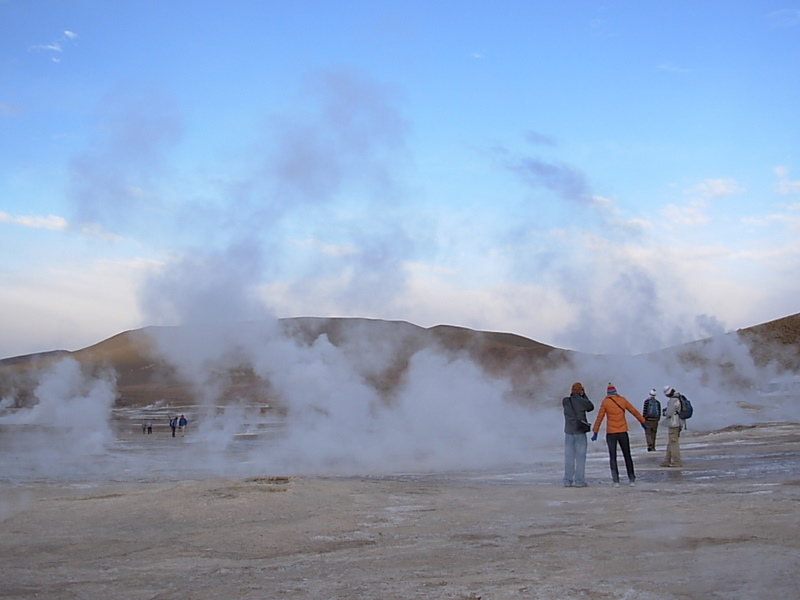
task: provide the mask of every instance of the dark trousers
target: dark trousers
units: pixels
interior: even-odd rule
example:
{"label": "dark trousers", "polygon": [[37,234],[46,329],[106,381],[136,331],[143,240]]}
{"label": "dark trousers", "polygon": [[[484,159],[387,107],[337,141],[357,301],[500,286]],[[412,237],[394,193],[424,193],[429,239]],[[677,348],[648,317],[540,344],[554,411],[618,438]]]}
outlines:
{"label": "dark trousers", "polygon": [[615,483],[619,483],[619,473],[617,463],[617,445],[619,445],[623,455],[626,467],[628,478],[631,482],[635,480],[635,476],[633,460],[631,455],[629,437],[627,432],[619,433],[607,434],[606,439],[608,447],[611,473],[612,473],[612,478]]}

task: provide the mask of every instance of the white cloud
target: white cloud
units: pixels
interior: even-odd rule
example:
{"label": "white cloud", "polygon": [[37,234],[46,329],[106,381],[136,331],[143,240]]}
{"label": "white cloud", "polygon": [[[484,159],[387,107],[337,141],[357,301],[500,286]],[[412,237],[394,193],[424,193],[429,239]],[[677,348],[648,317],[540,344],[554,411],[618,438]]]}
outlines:
{"label": "white cloud", "polygon": [[4,222],[37,229],[64,230],[68,229],[68,222],[60,216],[50,215],[45,217],[39,216],[13,216],[4,212],[0,212],[0,222]]}
{"label": "white cloud", "polygon": [[[70,229],[70,225],[68,221],[62,217],[54,215],[42,216],[34,215],[16,216],[0,211],[0,223],[6,223],[36,229],[43,229],[57,231],[66,231]],[[121,242],[123,238],[116,234],[111,233],[103,229],[101,225],[94,223],[85,223],[80,225],[80,234],[84,236],[110,242]]]}
{"label": "white cloud", "polygon": [[653,229],[653,227],[651,222],[645,219],[637,218],[630,218],[626,219],[610,219],[610,224],[615,225],[631,232],[640,232]]}
{"label": "white cloud", "polygon": [[759,217],[746,217],[742,219],[742,223],[749,226],[762,227],[768,227],[774,225],[781,225],[787,229],[795,232],[800,231],[800,204],[796,204],[783,207],[787,212],[775,212]]}
{"label": "white cloud", "polygon": [[591,198],[595,206],[602,210],[612,210],[615,208],[612,200],[606,197],[598,195],[596,195]]}
{"label": "white cloud", "polygon": [[394,309],[400,314],[411,314],[417,323],[426,326],[431,326],[444,323],[484,330],[512,332],[552,342],[563,326],[574,318],[575,311],[554,288],[539,284],[520,284],[509,282],[497,285],[470,289],[438,278],[425,276],[418,272],[410,278],[402,296],[397,299]]}
{"label": "white cloud", "polygon": [[688,194],[705,198],[718,198],[742,193],[745,191],[736,181],[731,179],[711,178],[705,180],[686,191]]}
{"label": "white cloud", "polygon": [[662,211],[663,215],[668,221],[682,225],[701,225],[710,221],[706,212],[706,206],[705,202],[697,200],[683,207],[675,204],[668,204]]}
{"label": "white cloud", "polygon": [[782,195],[786,195],[800,193],[800,180],[791,180],[789,177],[789,169],[783,166],[779,166],[774,169],[775,174],[779,177],[779,181],[775,184],[774,188],[777,193]]}
{"label": "white cloud", "polygon": [[593,205],[602,215],[606,221],[610,224],[633,233],[647,230],[652,228],[652,224],[645,219],[634,217],[627,217],[623,211],[619,208],[613,200],[603,196],[597,195],[591,197]]}
{"label": "white cloud", "polygon": [[62,52],[62,48],[60,42],[51,42],[53,43],[37,45],[33,46],[33,49],[38,50],[51,51],[58,52]]}
{"label": "white cloud", "polygon": [[264,300],[281,318],[301,315],[348,316],[408,321],[423,327],[447,324],[483,330],[512,332],[550,343],[561,328],[574,318],[574,310],[555,288],[545,285],[505,283],[489,286],[467,287],[461,282],[451,280],[452,271],[415,263],[407,266],[408,277],[405,287],[388,303],[374,305],[355,314],[350,304],[341,300],[340,287],[346,284],[340,274],[332,274],[327,278],[319,278],[301,289],[285,282],[261,287]]}
{"label": "white cloud", "polygon": [[316,238],[312,237],[295,243],[300,248],[315,250],[327,256],[341,257],[354,255],[358,253],[358,249],[354,246],[350,244],[334,244],[322,242]]}
{"label": "white cloud", "polygon": [[691,69],[683,68],[679,67],[668,61],[659,65],[657,69],[663,70],[668,72],[679,73],[691,73],[692,71]]}
{"label": "white cloud", "polygon": [[62,266],[56,270],[39,270],[16,275],[8,274],[0,277],[0,330],[4,331],[0,344],[0,357],[59,349],[74,350],[96,343],[123,331],[142,326],[137,300],[138,287],[143,275],[153,267],[153,262],[141,259],[124,261],[103,260],[88,264],[84,262]]}
{"label": "white cloud", "polygon": [[733,179],[709,178],[683,191],[684,195],[690,199],[686,205],[670,204],[663,208],[662,213],[668,221],[685,226],[694,226],[708,223],[710,219],[708,212],[708,200],[712,200],[743,193],[747,191]]}
{"label": "white cloud", "polygon": [[[734,329],[780,316],[784,306],[770,305],[775,314],[763,314],[765,297],[786,298],[792,281],[769,264],[797,264],[798,249],[756,246],[744,253],[721,245],[696,245],[679,237],[663,242],[660,237],[602,236],[566,231],[563,235],[571,244],[541,244],[560,248],[549,260],[510,267],[508,254],[485,251],[475,268],[501,274],[490,283],[459,277],[459,273],[435,263],[404,263],[405,284],[387,299],[366,299],[356,308],[341,291],[350,284],[347,270],[335,270],[300,285],[295,281],[274,282],[261,288],[263,301],[277,315],[355,316],[409,321],[427,327],[444,323],[479,329],[517,333],[545,343],[591,352],[639,352],[687,341],[699,335],[694,323],[697,314],[712,314]],[[140,324],[139,283],[153,264],[142,261],[100,263],[14,277],[5,276],[0,287],[0,328],[9,334],[0,341],[0,357],[21,352],[83,347]],[[729,273],[751,269],[758,284],[737,282]],[[528,281],[515,282],[507,271],[530,270]],[[307,242],[315,252],[336,252],[314,239]],[[612,200],[596,198],[597,205],[614,208]]]}
{"label": "white cloud", "polygon": [[[61,37],[49,43],[33,45],[30,49],[32,50],[53,53],[63,53],[63,44],[67,42],[74,42],[78,37],[78,35],[71,31],[65,30]],[[57,56],[51,56],[51,61],[58,63],[61,59]]]}
{"label": "white cloud", "polygon": [[767,18],[771,25],[776,28],[788,28],[800,25],[800,9],[784,9],[782,10],[774,11],[768,14]]}
{"label": "white cloud", "polygon": [[81,225],[80,231],[83,235],[105,241],[114,242],[120,242],[124,239],[116,234],[107,231],[100,225],[96,223],[85,223]]}

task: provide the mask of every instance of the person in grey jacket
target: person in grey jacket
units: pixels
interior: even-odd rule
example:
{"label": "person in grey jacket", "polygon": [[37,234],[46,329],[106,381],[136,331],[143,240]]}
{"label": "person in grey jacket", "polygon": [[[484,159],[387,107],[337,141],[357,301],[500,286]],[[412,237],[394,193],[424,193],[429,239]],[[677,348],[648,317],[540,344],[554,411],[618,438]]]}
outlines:
{"label": "person in grey jacket", "polygon": [[679,417],[678,413],[681,407],[680,400],[681,394],[672,387],[668,385],[664,387],[664,394],[669,399],[667,406],[664,410],[664,422],[668,428],[668,441],[665,460],[659,465],[663,467],[682,467],[679,438],[681,430],[685,427],[685,421]]}
{"label": "person in grey jacket", "polygon": [[[588,398],[581,383],[576,381],[572,386],[570,396],[562,399],[562,404],[565,421],[564,429],[565,435],[565,463],[563,483],[565,487],[586,487],[585,474],[585,466],[587,450],[587,442],[586,435],[589,429],[586,413],[594,410],[594,405]],[[585,428],[581,427],[581,422],[588,424]]]}

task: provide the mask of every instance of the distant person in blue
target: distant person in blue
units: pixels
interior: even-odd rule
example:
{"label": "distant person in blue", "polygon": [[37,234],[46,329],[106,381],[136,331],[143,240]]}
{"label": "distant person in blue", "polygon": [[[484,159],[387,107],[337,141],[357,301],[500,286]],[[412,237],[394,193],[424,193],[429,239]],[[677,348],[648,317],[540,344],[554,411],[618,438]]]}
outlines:
{"label": "distant person in blue", "polygon": [[178,429],[182,437],[185,433],[185,429],[188,423],[188,422],[184,415],[182,414],[181,414],[179,419],[178,420]]}
{"label": "distant person in blue", "polygon": [[562,404],[565,422],[564,428],[565,436],[565,463],[563,483],[565,487],[588,487],[585,478],[585,466],[587,451],[587,441],[586,434],[591,429],[585,414],[594,410],[594,404],[589,400],[581,383],[576,381],[572,386],[570,396],[562,398]]}
{"label": "distant person in blue", "polygon": [[172,437],[176,437],[176,432],[178,425],[178,418],[177,416],[171,419],[169,424],[172,432]]}

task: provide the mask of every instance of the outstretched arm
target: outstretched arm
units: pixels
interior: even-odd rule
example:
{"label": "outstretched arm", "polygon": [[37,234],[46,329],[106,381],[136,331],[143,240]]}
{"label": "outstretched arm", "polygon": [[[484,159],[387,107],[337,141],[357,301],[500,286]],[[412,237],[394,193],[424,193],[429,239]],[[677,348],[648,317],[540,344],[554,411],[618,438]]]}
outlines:
{"label": "outstretched arm", "polygon": [[626,408],[641,424],[645,424],[645,420],[641,413],[628,401],[626,399]]}

